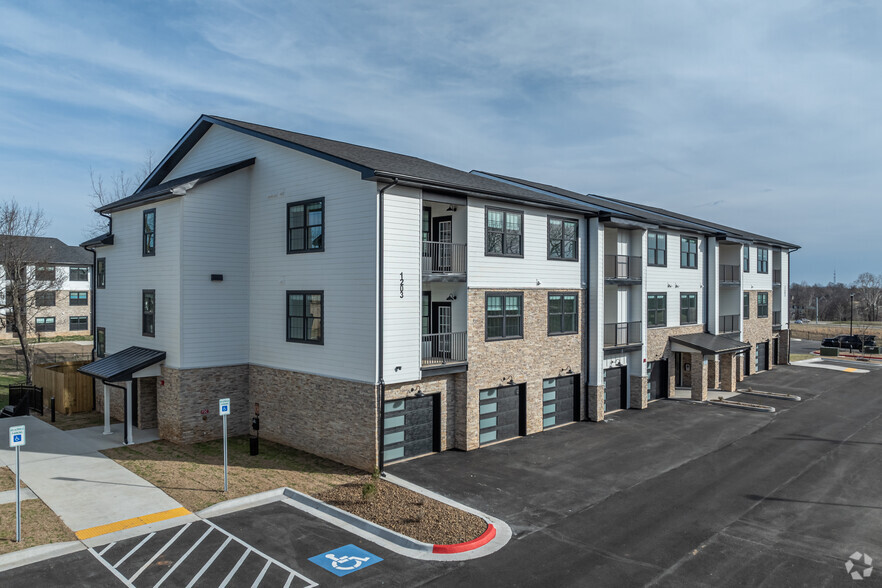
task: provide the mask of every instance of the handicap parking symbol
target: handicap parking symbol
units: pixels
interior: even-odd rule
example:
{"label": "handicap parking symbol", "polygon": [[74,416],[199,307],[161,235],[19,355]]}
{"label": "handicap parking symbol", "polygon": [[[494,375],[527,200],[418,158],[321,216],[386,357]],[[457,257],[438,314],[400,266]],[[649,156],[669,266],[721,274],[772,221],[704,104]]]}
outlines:
{"label": "handicap parking symbol", "polygon": [[359,570],[384,560],[354,545],[350,544],[313,557],[309,558],[310,561],[331,572],[340,577]]}

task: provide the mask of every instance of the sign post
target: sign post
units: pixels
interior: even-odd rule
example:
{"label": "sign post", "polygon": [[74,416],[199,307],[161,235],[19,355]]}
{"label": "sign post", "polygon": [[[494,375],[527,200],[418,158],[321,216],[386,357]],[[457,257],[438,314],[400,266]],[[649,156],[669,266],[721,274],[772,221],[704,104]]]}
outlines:
{"label": "sign post", "polygon": [[25,425],[20,425],[9,428],[9,444],[10,448],[15,448],[16,456],[16,536],[16,542],[21,542],[21,501],[20,490],[21,486],[20,475],[21,466],[20,465],[20,447],[25,445]]}
{"label": "sign post", "polygon": [[227,417],[230,413],[230,398],[219,399],[219,412],[223,419],[223,439],[224,461],[224,492],[226,493],[228,489],[228,461],[227,438]]}

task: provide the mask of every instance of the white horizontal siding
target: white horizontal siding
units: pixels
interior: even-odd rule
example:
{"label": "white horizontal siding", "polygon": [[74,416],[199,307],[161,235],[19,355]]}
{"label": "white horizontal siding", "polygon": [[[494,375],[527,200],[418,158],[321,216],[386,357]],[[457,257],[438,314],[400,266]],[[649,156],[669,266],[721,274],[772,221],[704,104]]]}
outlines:
{"label": "white horizontal siding", "polygon": [[[468,206],[468,284],[470,288],[506,288],[510,289],[541,288],[579,289],[582,285],[582,271],[580,262],[547,259],[547,221],[548,215],[579,220],[579,240],[578,249],[580,261],[583,254],[582,240],[586,232],[585,219],[574,215],[542,209],[470,198]],[[516,258],[485,255],[485,206],[523,212],[523,236],[524,258]]]}
{"label": "white horizontal siding", "polygon": [[772,250],[767,248],[768,254],[768,273],[758,273],[757,254],[758,247],[754,246],[750,246],[750,271],[743,273],[743,290],[771,291],[772,287],[772,278],[773,254]]}
{"label": "white horizontal siding", "polygon": [[[680,293],[697,292],[697,316],[698,324],[705,322],[704,307],[705,303],[703,286],[705,274],[705,238],[700,235],[667,231],[667,267],[647,266],[645,293],[667,293],[667,326],[680,326]],[[696,237],[698,244],[697,268],[680,268],[681,237]]]}

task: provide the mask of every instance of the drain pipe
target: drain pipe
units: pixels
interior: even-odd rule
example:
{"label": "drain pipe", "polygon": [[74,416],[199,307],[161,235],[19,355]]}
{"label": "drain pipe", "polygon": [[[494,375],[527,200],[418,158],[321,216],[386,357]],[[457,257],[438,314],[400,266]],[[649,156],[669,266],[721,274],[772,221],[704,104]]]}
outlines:
{"label": "drain pipe", "polygon": [[377,446],[377,457],[378,469],[382,475],[384,468],[383,442],[385,391],[383,355],[384,351],[383,343],[384,309],[383,299],[384,291],[384,198],[385,191],[399,184],[399,179],[395,177],[392,182],[378,191],[379,202],[378,206],[379,214],[378,229],[379,233],[378,238],[378,325],[377,330],[378,334],[377,353],[378,399]]}

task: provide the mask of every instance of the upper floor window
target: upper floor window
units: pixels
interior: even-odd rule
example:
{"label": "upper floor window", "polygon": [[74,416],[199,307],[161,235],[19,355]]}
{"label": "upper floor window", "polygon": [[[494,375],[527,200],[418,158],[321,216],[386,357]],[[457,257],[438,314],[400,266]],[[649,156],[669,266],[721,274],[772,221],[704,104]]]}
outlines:
{"label": "upper floor window", "polygon": [[697,259],[698,243],[697,238],[691,237],[681,237],[681,250],[680,254],[681,258],[680,262],[681,268],[697,268]]}
{"label": "upper floor window", "polygon": [[757,292],[757,318],[764,318],[768,317],[769,313],[768,300],[768,292]]}
{"label": "upper floor window", "polygon": [[142,290],[142,335],[151,337],[155,337],[155,290]]}
{"label": "upper floor window", "polygon": [[99,327],[96,331],[96,354],[98,358],[105,357],[106,353],[106,331],[104,327]]}
{"label": "upper floor window", "polygon": [[697,293],[681,293],[680,325],[697,324]]}
{"label": "upper floor window", "polygon": [[423,207],[422,216],[422,241],[431,241],[431,207]]}
{"label": "upper floor window", "polygon": [[317,344],[323,344],[323,291],[287,291],[286,315],[287,313],[286,341]]}
{"label": "upper floor window", "polygon": [[550,293],[548,296],[548,335],[567,334],[574,334],[578,332],[578,295],[574,293],[572,294],[564,294]]}
{"label": "upper floor window", "polygon": [[647,303],[647,327],[662,327],[666,326],[666,293],[649,293]]}
{"label": "upper floor window", "polygon": [[35,279],[39,281],[54,281],[56,278],[56,272],[54,266],[37,266],[35,269]]}
{"label": "upper floor window", "polygon": [[649,232],[647,243],[647,262],[649,266],[657,266],[666,267],[666,233]]}
{"label": "upper floor window", "polygon": [[69,320],[70,320],[69,329],[71,331],[83,331],[88,330],[88,316],[71,316]]}
{"label": "upper floor window", "polygon": [[83,306],[88,305],[88,292],[69,292],[69,306]]}
{"label": "upper floor window", "polygon": [[523,337],[523,293],[487,293],[485,299],[486,316],[485,314],[486,324],[485,339],[489,340],[498,339],[517,339]]}
{"label": "upper floor window", "polygon": [[70,270],[69,281],[88,281],[88,267],[71,267]]}
{"label": "upper floor window", "polygon": [[574,261],[578,260],[578,253],[577,249],[578,237],[578,221],[576,220],[548,217],[548,259],[570,260]]}
{"label": "upper floor window", "polygon": [[750,247],[744,244],[743,249],[743,272],[750,272]]}
{"label": "upper floor window", "polygon": [[288,238],[287,253],[315,252],[324,250],[324,197],[312,200],[287,204],[287,232]]}
{"label": "upper floor window", "polygon": [[523,257],[523,212],[491,208],[487,207],[485,213],[485,255]]}
{"label": "upper floor window", "polygon": [[768,249],[761,248],[757,248],[757,272],[766,274],[768,271]]}
{"label": "upper floor window", "polygon": [[743,319],[750,319],[750,297],[749,292],[744,292],[743,297]]}
{"label": "upper floor window", "polygon": [[37,333],[44,332],[55,332],[55,317],[37,317],[35,320],[35,329]]}
{"label": "upper floor window", "polygon": [[35,301],[35,305],[39,307],[52,306],[56,305],[56,291],[37,291],[34,295]]}
{"label": "upper floor window", "polygon": [[150,256],[155,255],[155,250],[156,210],[154,209],[144,210],[143,217],[143,230],[142,253],[143,256]]}
{"label": "upper floor window", "polygon": [[105,288],[106,282],[106,258],[98,258],[96,261],[96,288]]}

